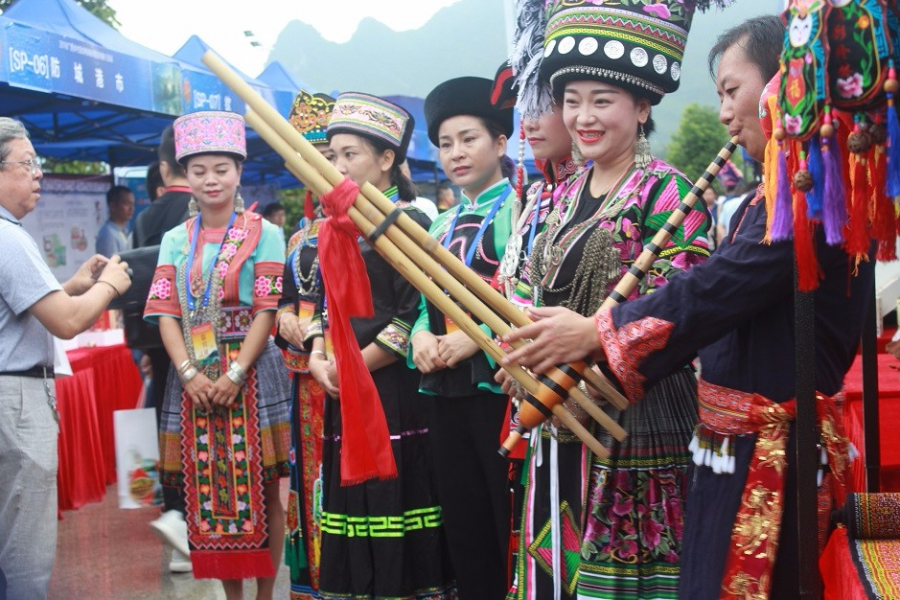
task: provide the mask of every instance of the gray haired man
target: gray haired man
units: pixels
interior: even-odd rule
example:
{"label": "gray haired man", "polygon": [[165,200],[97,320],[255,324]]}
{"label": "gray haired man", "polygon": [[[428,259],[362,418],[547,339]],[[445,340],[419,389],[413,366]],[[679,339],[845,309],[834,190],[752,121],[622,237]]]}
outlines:
{"label": "gray haired man", "polygon": [[116,255],[110,259],[97,255],[88,260],[70,280],[61,285],[52,275],[34,239],[24,230],[21,221],[39,202],[43,172],[25,126],[13,119],[0,116],[0,533],[0,569],[6,578],[6,598],[45,599],[54,561],[57,535],[57,441],[59,427],[53,375],[54,353],[53,336],[69,339],[88,328],[106,308],[110,300],[126,291],[131,284],[126,265]]}

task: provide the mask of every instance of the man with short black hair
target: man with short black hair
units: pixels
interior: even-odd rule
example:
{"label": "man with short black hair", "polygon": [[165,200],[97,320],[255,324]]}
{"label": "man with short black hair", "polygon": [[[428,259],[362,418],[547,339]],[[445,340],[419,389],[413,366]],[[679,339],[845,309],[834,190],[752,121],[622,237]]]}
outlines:
{"label": "man with short black hair", "polygon": [[115,185],[106,194],[109,217],[98,233],[96,244],[96,250],[98,254],[109,257],[131,249],[131,241],[128,230],[128,223],[133,216],[135,201],[134,194],[127,186]]}
{"label": "man with short black hair", "polygon": [[0,569],[6,578],[5,590],[0,576],[0,598],[37,600],[45,598],[55,558],[57,531],[57,486],[59,417],[55,397],[53,336],[69,339],[91,326],[113,298],[122,295],[131,285],[126,263],[96,255],[83,264],[71,279],[61,285],[51,273],[35,240],[26,232],[20,221],[37,206],[43,173],[26,129],[19,121],[0,116]]}

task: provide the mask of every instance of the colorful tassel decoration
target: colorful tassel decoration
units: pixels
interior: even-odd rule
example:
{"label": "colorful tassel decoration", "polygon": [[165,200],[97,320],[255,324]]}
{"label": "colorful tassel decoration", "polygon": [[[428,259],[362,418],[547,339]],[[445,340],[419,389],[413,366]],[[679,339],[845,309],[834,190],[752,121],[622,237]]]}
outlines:
{"label": "colorful tassel decoration", "polygon": [[826,106],[822,125],[820,129],[820,140],[824,175],[822,192],[823,222],[827,243],[831,245],[842,245],[845,239],[843,234],[847,219],[846,192],[844,176],[840,153],[834,137],[835,132],[830,113],[830,108]]}
{"label": "colorful tassel decoration", "polygon": [[811,188],[806,191],[808,207],[808,218],[821,221],[823,218],[823,206],[824,168],[821,148],[818,135],[813,137],[809,144],[806,168],[808,170],[812,183]]}
{"label": "colorful tassel decoration", "polygon": [[896,222],[893,201],[886,195],[884,186],[878,185],[877,182],[884,181],[887,159],[885,149],[882,145],[876,145],[873,149],[869,165],[870,194],[874,203],[873,214],[872,235],[878,242],[876,259],[880,261],[889,261],[896,260]]}
{"label": "colorful tassel decoration", "polygon": [[866,157],[855,153],[850,153],[851,183],[852,187],[851,196],[851,209],[846,231],[846,252],[858,260],[868,256],[869,246],[869,204],[866,192],[868,187]]}
{"label": "colorful tassel decoration", "polygon": [[798,277],[798,290],[802,292],[814,291],[818,286],[822,273],[818,262],[813,233],[813,225],[807,218],[806,194],[796,191],[793,195],[794,207],[794,223],[793,221],[795,254]]}
{"label": "colorful tassel decoration", "polygon": [[888,149],[886,175],[886,192],[889,197],[895,197],[900,196],[900,125],[895,104],[895,96],[900,90],[900,82],[897,78],[893,60],[889,61],[888,76],[884,84],[884,88],[887,98],[887,145]]}
{"label": "colorful tassel decoration", "polygon": [[773,218],[769,237],[773,242],[787,240],[792,237],[792,223],[793,219],[792,210],[791,185],[785,152],[786,140],[781,140],[778,145],[777,186],[777,195],[775,205],[775,213]]}

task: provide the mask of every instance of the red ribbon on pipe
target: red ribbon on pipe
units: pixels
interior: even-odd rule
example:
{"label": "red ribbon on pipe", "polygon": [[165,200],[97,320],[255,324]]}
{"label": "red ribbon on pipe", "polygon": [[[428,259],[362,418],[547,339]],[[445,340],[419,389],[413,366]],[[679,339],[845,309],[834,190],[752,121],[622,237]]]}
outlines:
{"label": "red ribbon on pipe", "polygon": [[341,485],[354,485],[373,478],[384,479],[396,478],[398,474],[390,442],[390,435],[380,398],[372,378],[366,366],[350,323],[352,317],[370,318],[374,315],[370,285],[365,264],[359,249],[359,230],[346,213],[359,193],[359,188],[351,179],[347,179],[319,199],[328,218],[322,225],[319,235],[319,261],[322,271],[327,301],[328,321],[338,368],[342,426]]}

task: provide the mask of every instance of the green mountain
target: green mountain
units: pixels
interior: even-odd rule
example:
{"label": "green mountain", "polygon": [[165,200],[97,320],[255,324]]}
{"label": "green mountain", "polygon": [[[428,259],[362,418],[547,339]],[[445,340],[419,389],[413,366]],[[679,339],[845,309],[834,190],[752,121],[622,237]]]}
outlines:
{"label": "green mountain", "polygon": [[[352,90],[381,95],[405,95],[423,97],[437,84],[453,77],[468,75],[492,77],[507,55],[506,9],[502,0],[462,0],[441,10],[419,30],[396,32],[371,18],[363,21],[350,41],[339,44],[324,40],[313,27],[296,20],[289,22],[274,44],[270,59],[280,61],[296,76],[317,91]],[[694,20],[683,65],[683,75],[679,91],[663,100],[654,110],[657,132],[652,141],[655,153],[662,156],[671,136],[677,128],[684,106],[692,102],[713,106],[718,104],[714,85],[707,72],[706,55],[720,33],[747,18],[780,10],[782,0],[739,0],[725,10],[698,15]]]}

